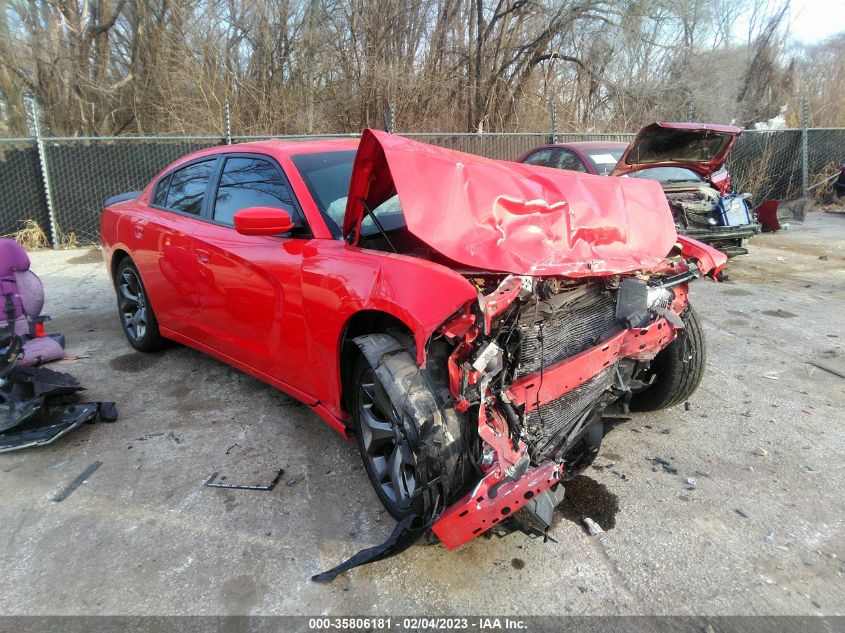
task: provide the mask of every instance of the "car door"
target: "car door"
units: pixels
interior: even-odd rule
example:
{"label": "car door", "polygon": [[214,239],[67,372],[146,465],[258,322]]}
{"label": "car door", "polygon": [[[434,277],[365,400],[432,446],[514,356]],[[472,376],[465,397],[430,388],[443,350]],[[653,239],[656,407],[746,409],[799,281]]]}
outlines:
{"label": "car door", "polygon": [[[310,233],[281,168],[270,156],[252,154],[226,154],[218,167],[204,220],[193,234],[194,254],[198,269],[196,327],[202,332],[200,342],[220,354],[307,394],[309,384],[307,346],[302,308],[301,273],[303,253],[311,240]],[[237,233],[233,225],[233,216],[239,210],[254,206],[277,207],[289,212],[296,228],[288,234],[277,236],[248,236]]]}
{"label": "car door", "polygon": [[210,157],[191,162],[168,173],[157,182],[145,212],[131,218],[130,237],[134,242],[132,253],[161,326],[186,336],[195,336],[194,319],[196,304],[194,293],[197,273],[192,245],[192,233],[201,223],[201,215],[210,181],[216,170],[217,157]]}

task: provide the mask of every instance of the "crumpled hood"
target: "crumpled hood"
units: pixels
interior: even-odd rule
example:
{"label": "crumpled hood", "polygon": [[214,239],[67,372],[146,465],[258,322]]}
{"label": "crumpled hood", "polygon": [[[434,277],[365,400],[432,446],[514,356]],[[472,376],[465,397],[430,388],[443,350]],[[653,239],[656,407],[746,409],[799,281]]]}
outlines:
{"label": "crumpled hood", "polygon": [[703,176],[708,177],[721,168],[743,129],[738,127],[725,125],[693,123],[659,122],[648,125],[640,130],[610,174],[612,176],[621,176],[646,168],[677,166],[692,169]]}
{"label": "crumpled hood", "polygon": [[443,255],[469,268],[529,275],[560,275],[573,277],[614,274],[653,268],[667,256],[677,238],[671,213],[659,182],[645,180],[608,178],[531,165],[493,160],[429,145],[374,130],[364,130],[355,160],[343,228],[345,236],[355,231],[365,211],[362,198],[372,209],[397,193],[410,232]]}

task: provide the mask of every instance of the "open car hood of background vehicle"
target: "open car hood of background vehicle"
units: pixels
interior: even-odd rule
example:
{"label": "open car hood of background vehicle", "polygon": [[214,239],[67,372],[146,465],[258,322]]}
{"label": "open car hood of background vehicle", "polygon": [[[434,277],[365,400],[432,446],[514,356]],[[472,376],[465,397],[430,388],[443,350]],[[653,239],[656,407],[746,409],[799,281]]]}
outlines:
{"label": "open car hood of background vehicle", "polygon": [[689,168],[706,177],[719,170],[724,163],[743,129],[735,126],[694,123],[677,123],[658,122],[649,125],[641,129],[609,175],[614,176],[621,176],[646,168],[670,166],[677,166]]}
{"label": "open car hood of background vehicle", "polygon": [[360,222],[365,210],[362,200],[372,209],[397,193],[409,232],[448,258],[472,269],[531,275],[560,275],[574,277],[615,274],[653,268],[666,257],[678,238],[664,192],[656,181],[629,179],[622,180],[524,164],[493,160],[429,145],[379,131],[364,130],[355,159],[343,227],[344,236],[355,233],[353,243],[357,243]]}

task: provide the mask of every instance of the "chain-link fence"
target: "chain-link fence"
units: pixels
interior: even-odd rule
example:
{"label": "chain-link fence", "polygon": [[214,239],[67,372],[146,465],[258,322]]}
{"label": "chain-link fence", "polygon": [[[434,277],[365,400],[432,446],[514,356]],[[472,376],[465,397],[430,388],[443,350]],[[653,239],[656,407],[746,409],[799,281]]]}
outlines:
{"label": "chain-link fence", "polygon": [[6,234],[25,229],[27,220],[30,220],[48,234],[50,220],[44,192],[37,146],[35,140],[19,139],[11,139],[0,143],[0,213],[0,234]]}
{"label": "chain-link fence", "polygon": [[[29,219],[40,226],[53,245],[97,243],[99,215],[104,199],[116,194],[140,189],[170,162],[191,151],[227,142],[225,138],[209,137],[147,137],[87,138],[0,139],[0,191],[4,193],[0,209],[0,234],[10,234],[23,228]],[[737,190],[752,193],[755,203],[767,198],[797,198],[813,186],[829,187],[828,177],[845,157],[845,128],[747,131],[739,139],[730,157],[729,166]],[[409,133],[408,137],[423,142],[497,159],[514,160],[532,148],[551,142],[549,133],[487,133],[483,134]],[[584,141],[630,141],[633,135],[625,133],[556,133],[556,142],[561,143]],[[277,137],[292,141],[354,135]],[[232,137],[233,142],[270,137]],[[804,161],[804,139],[808,150]]]}

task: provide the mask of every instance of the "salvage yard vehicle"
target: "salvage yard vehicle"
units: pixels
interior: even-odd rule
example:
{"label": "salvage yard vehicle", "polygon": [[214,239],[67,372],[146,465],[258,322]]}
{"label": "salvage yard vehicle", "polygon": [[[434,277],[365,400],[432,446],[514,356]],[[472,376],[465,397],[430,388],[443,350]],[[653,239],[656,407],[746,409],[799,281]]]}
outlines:
{"label": "salvage yard vehicle", "polygon": [[732,193],[730,173],[723,166],[742,129],[733,126],[692,123],[654,123],[641,129],[631,144],[615,142],[582,142],[548,145],[533,149],[516,160],[520,162],[594,174],[650,179],[660,182],[669,202],[678,232],[711,245],[731,255],[747,253],[747,240],[760,232],[761,228],[747,202],[747,195]]}
{"label": "salvage yard vehicle", "polygon": [[449,549],[460,546],[525,507],[548,526],[567,481],[592,463],[603,437],[603,417],[666,408],[687,400],[702,378],[706,358],[701,326],[686,294],[690,280],[717,275],[727,258],[708,246],[678,234],[660,184],[646,179],[612,179],[481,158],[366,129],[360,140],[292,142],[267,141],[203,149],[174,162],[140,192],[112,198],[101,215],[103,257],[115,284],[119,314],[127,339],[138,351],[154,351],[168,338],[218,358],[298,398],[341,434],[356,438],[368,476],[385,508],[398,520],[420,516]]}

